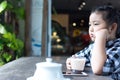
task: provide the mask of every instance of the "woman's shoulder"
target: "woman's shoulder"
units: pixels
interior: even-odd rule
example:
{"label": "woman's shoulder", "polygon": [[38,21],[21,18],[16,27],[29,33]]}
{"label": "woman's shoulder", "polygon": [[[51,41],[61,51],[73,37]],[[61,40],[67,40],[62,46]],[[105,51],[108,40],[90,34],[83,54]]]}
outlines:
{"label": "woman's shoulder", "polygon": [[108,48],[115,47],[120,47],[120,38],[116,38],[118,39],[111,40],[106,43],[106,47]]}

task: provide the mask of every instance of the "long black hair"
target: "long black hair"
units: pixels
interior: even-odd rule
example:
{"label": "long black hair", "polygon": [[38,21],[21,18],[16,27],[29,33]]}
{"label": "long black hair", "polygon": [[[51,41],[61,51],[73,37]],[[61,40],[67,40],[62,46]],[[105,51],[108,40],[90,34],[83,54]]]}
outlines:
{"label": "long black hair", "polygon": [[98,6],[92,9],[91,13],[96,12],[101,12],[104,20],[110,25],[114,23],[117,23],[117,29],[116,34],[116,38],[120,38],[120,12],[112,6],[110,5],[104,5],[102,6]]}

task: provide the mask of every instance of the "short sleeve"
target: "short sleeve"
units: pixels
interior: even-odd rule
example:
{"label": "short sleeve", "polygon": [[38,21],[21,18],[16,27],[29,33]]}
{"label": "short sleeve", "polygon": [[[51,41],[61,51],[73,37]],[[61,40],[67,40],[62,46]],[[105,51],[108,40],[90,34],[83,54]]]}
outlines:
{"label": "short sleeve", "polygon": [[120,66],[120,39],[117,39],[117,40],[110,42],[109,43],[107,46],[106,51],[107,59],[104,65],[103,70],[103,74],[106,75],[111,75],[111,74],[115,72],[113,71],[116,71]]}
{"label": "short sleeve", "polygon": [[103,67],[103,75],[110,75],[114,70],[114,64],[113,66],[114,63],[113,62],[109,57],[108,55],[107,58],[107,59]]}

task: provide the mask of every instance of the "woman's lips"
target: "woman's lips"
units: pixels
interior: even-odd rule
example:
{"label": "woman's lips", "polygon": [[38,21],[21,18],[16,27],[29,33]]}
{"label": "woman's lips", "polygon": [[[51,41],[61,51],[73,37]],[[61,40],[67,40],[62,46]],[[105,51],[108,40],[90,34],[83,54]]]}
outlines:
{"label": "woman's lips", "polygon": [[91,36],[89,37],[94,38],[94,35],[92,34],[89,35]]}

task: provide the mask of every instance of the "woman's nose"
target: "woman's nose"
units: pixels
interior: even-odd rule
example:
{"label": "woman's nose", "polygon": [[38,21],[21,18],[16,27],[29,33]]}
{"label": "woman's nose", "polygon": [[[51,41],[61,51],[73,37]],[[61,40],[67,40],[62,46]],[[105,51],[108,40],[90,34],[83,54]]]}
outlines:
{"label": "woman's nose", "polygon": [[89,27],[89,31],[92,32],[94,31],[93,27]]}

